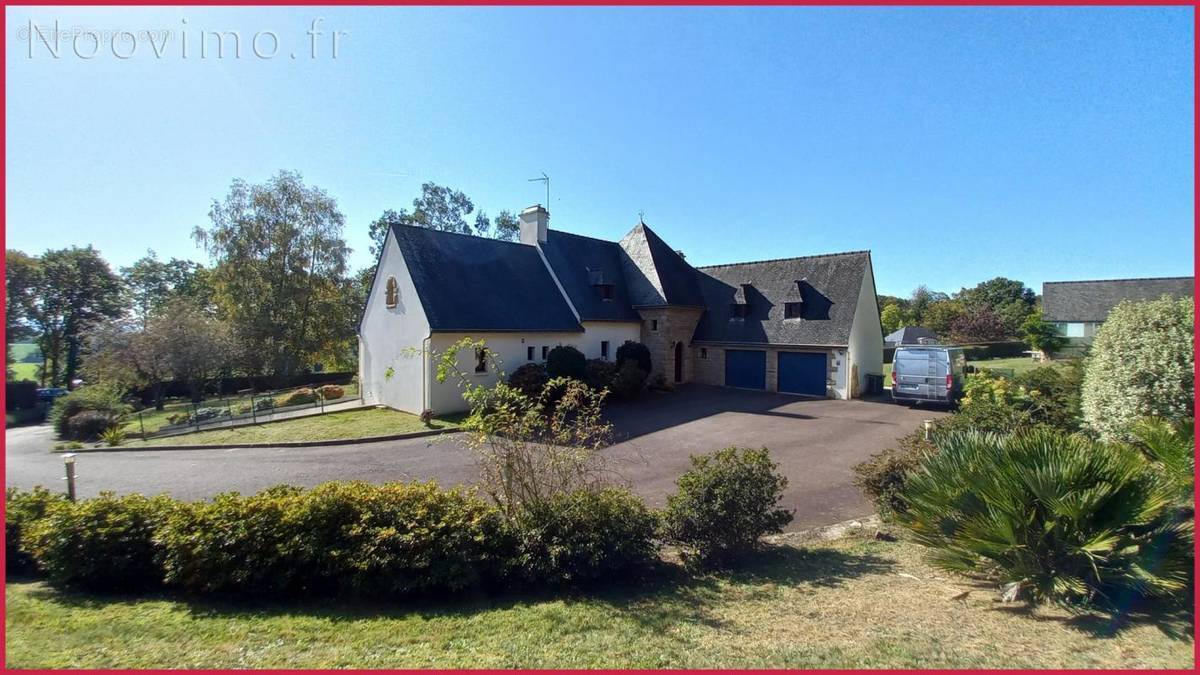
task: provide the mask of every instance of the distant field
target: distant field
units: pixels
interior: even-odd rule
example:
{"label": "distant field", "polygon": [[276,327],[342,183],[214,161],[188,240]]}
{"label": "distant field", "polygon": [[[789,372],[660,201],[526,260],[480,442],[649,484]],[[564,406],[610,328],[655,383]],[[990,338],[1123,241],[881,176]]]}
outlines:
{"label": "distant field", "polygon": [[30,357],[35,356],[40,360],[40,350],[36,344],[32,343],[13,343],[11,346],[14,359],[19,362],[28,360],[33,361]]}
{"label": "distant field", "polygon": [[32,363],[18,363],[11,364],[10,368],[14,373],[13,381],[28,380],[37,381],[37,371],[40,364]]}

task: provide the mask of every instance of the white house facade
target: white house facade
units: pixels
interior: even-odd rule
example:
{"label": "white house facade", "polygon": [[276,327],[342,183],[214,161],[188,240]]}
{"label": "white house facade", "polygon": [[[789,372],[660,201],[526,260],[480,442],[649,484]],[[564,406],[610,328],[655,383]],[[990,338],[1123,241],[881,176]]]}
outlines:
{"label": "white house facade", "polygon": [[[882,375],[882,339],[870,253],[865,251],[695,268],[641,222],[618,243],[548,229],[549,214],[538,205],[521,213],[521,242],[508,242],[399,225],[388,232],[360,325],[360,382],[364,401],[415,413],[428,409],[442,414],[466,409],[456,381],[437,382],[435,358],[463,338],[483,339],[489,353],[507,374],[528,362],[542,362],[554,346],[572,345],[589,358],[614,360],[617,348],[630,339],[648,345],[652,358],[651,380],[665,385],[692,382],[831,398],[855,398],[864,391],[867,375]],[[459,353],[459,370],[489,385],[497,377],[490,368],[477,369],[476,354]]]}

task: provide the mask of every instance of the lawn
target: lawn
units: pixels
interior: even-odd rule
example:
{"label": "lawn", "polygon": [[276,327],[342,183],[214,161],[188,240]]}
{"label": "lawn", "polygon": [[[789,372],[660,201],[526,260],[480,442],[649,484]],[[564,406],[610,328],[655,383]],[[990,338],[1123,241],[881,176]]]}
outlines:
{"label": "lawn", "polygon": [[[416,416],[385,408],[365,408],[226,429],[219,429],[126,442],[125,447],[140,447],[164,445],[178,445],[268,443],[364,438],[419,431],[429,429]],[[460,418],[435,418],[430,425],[434,428],[456,427]]]}
{"label": "lawn", "polygon": [[[1035,362],[1030,357],[1001,358],[976,361],[968,361],[968,364],[980,368],[1006,369],[1013,371],[1013,374],[1018,374],[1040,366],[1061,365],[1065,361],[1047,362]],[[886,386],[891,386],[892,363],[885,363],[883,367]]]}
{"label": "lawn", "polygon": [[[1117,627],[1102,617],[996,603],[994,590],[937,572],[923,563],[916,544],[876,541],[863,537],[801,547],[781,546],[736,575],[687,580],[672,566],[644,588],[562,599],[469,599],[445,604],[324,602],[235,604],[162,596],[116,599],[60,593],[38,582],[7,584],[7,665],[11,668],[597,668],[806,668],[1192,668],[1191,625],[1184,619],[1139,619]],[[974,589],[964,601],[951,598],[967,589]]]}

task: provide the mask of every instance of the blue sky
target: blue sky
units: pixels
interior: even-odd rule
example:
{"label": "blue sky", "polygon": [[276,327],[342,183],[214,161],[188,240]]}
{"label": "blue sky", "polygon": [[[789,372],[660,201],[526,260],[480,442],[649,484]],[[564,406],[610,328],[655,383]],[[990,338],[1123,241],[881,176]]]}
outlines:
{"label": "blue sky", "polygon": [[[973,9],[349,8],[192,8],[131,9],[7,8],[7,246],[31,252],[93,242],[114,265],[126,264],[152,248],[161,255],[205,259],[188,236],[235,176],[259,182],[281,168],[294,169],[338,199],[355,268],[368,264],[366,226],[384,209],[409,205],[424,180],[462,188],[489,214],[545,201],[544,188],[526,179],[546,172],[552,177],[551,227],[611,239],[620,238],[645,211],[645,221],[696,265],[871,248],[880,293],[906,294],[919,283],[948,292],[997,275],[1021,279],[1040,292],[1041,281],[1193,273],[1192,8]],[[47,30],[57,19],[60,29],[156,31],[161,58],[142,34],[132,59],[116,59],[107,45],[91,60],[78,57],[67,40],[55,60],[44,45],[22,40],[30,21]],[[199,31],[238,31],[243,58],[197,57]],[[248,44],[259,33],[260,54],[271,53],[270,32],[280,40],[275,58],[256,58]],[[321,17],[315,59],[307,31]],[[330,56],[333,30],[341,32],[337,59]],[[75,46],[86,56],[93,46],[85,36]]]}

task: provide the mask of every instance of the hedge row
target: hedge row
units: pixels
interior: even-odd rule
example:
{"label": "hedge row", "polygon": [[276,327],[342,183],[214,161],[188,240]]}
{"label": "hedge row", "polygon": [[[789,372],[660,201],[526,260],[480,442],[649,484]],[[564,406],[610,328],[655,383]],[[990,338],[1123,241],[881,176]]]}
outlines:
{"label": "hedge row", "polygon": [[[743,552],[753,549],[762,534],[779,531],[791,516],[775,508],[783,482],[764,451],[728,449],[709,458],[696,458],[693,470],[680,479],[680,492],[661,518],[627,489],[606,488],[562,494],[507,517],[472,492],[440,489],[435,483],[398,483],[330,482],[308,490],[283,485],[252,495],[222,494],[209,501],[183,502],[166,497],[119,496],[109,493],[73,504],[40,489],[30,493],[8,490],[7,552],[9,573],[38,569],[55,585],[104,592],[170,587],[193,593],[283,597],[349,595],[380,597],[454,593],[470,588],[497,589],[581,588],[636,579],[656,561],[662,536],[696,553],[696,560],[729,562],[731,542],[739,542]],[[706,500],[700,492],[732,495],[735,488],[763,496],[759,502]]]}

